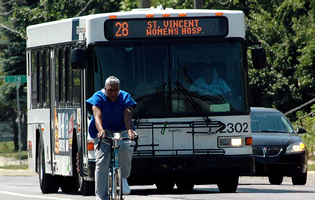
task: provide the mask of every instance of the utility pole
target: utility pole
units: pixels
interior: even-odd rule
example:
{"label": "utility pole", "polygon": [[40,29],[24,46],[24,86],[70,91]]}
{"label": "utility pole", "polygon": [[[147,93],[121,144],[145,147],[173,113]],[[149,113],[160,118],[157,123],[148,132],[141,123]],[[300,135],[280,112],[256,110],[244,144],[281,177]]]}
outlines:
{"label": "utility pole", "polygon": [[194,9],[202,9],[203,1],[204,0],[194,0]]}
{"label": "utility pole", "polygon": [[151,6],[151,0],[139,0],[139,8],[150,8]]}

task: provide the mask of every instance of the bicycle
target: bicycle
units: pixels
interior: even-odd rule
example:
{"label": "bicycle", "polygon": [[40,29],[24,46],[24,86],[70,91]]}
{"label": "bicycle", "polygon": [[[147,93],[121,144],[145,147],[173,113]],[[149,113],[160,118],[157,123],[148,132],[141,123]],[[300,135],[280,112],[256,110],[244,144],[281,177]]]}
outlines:
{"label": "bicycle", "polygon": [[[121,171],[121,169],[119,163],[119,141],[124,140],[130,140],[130,138],[128,137],[123,137],[121,136],[125,133],[129,131],[127,130],[126,130],[120,133],[121,132],[115,132],[112,137],[108,135],[112,135],[111,131],[105,130],[105,139],[110,141],[111,145],[111,158],[108,177],[108,193],[110,200],[122,200],[123,198]],[[138,136],[134,130],[135,136],[134,141],[136,142],[134,147],[134,151],[136,151],[138,144]],[[97,149],[98,148],[100,148],[100,145],[102,141],[102,136],[99,141]]]}

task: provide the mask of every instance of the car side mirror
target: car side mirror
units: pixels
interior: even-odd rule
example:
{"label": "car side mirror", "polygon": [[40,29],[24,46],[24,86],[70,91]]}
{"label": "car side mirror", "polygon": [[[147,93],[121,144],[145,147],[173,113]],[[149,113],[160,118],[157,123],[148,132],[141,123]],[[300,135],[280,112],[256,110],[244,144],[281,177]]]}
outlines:
{"label": "car side mirror", "polygon": [[256,47],[252,49],[251,49],[253,64],[254,68],[257,69],[262,69],[266,67],[267,65],[266,53],[264,48],[260,47]]}
{"label": "car side mirror", "polygon": [[297,127],[296,131],[298,134],[302,134],[307,132],[306,129],[305,129],[302,127]]}
{"label": "car side mirror", "polygon": [[71,55],[71,66],[73,70],[81,70],[85,69],[86,65],[86,50],[78,48],[76,48],[72,50]]}

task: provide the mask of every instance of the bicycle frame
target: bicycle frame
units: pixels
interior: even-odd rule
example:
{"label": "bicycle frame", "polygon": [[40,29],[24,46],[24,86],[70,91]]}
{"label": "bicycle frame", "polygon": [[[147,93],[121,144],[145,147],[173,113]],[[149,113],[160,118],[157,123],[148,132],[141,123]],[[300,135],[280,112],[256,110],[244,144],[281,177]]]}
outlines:
{"label": "bicycle frame", "polygon": [[[110,197],[111,200],[118,200],[122,199],[122,186],[121,169],[119,163],[119,141],[125,138],[122,138],[121,137],[121,133],[117,132],[116,131],[113,138],[111,138],[111,147],[112,145],[111,152],[111,160],[109,169],[108,180],[108,193]],[[130,138],[126,138],[127,139],[129,139]]]}
{"label": "bicycle frame", "polygon": [[[121,170],[119,162],[119,152],[120,146],[119,142],[122,140],[130,140],[129,136],[127,137],[122,137],[122,136],[125,132],[129,132],[126,130],[122,132],[117,132],[113,133],[113,136],[114,137],[107,136],[112,134],[109,130],[105,130],[105,139],[110,141],[111,147],[111,154],[109,170],[108,175],[108,192],[110,199],[111,200],[121,200],[122,198],[122,183]],[[138,150],[137,149],[138,143],[138,137],[136,133],[134,131],[135,135],[134,141],[136,142],[136,143],[134,147],[134,151]],[[102,141],[102,137],[101,137],[98,144],[98,150],[100,147],[100,145]]]}

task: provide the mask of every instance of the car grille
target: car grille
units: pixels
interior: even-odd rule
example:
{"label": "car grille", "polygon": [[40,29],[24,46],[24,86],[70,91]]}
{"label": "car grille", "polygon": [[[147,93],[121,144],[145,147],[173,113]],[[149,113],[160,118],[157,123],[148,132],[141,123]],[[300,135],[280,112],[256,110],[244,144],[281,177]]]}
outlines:
{"label": "car grille", "polygon": [[253,147],[253,152],[255,156],[264,157],[275,157],[279,155],[283,150],[282,148],[278,147]]}

